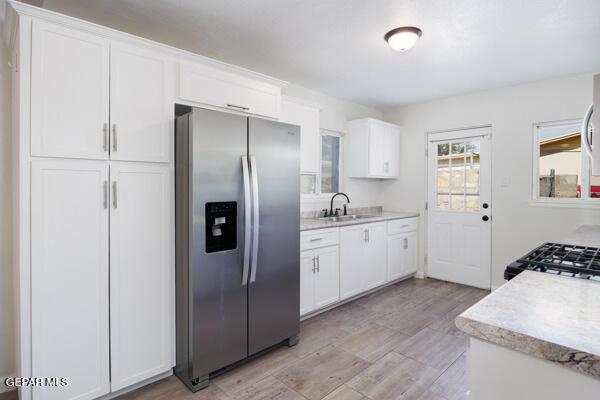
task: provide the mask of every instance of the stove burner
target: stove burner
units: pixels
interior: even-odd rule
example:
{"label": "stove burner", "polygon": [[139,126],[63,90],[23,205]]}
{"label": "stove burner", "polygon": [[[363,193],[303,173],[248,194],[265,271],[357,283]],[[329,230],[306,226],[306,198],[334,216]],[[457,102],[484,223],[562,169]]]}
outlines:
{"label": "stove burner", "polygon": [[600,248],[588,247],[554,243],[545,243],[532,251],[507,267],[504,274],[505,279],[510,280],[523,270],[530,270],[600,281]]}

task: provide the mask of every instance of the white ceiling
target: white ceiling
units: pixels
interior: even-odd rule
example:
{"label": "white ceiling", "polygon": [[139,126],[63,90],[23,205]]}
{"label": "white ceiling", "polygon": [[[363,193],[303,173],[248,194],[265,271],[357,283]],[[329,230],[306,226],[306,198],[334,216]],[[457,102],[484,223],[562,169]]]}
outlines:
{"label": "white ceiling", "polygon": [[[373,106],[386,107],[423,101],[452,95],[581,72],[600,71],[600,0],[202,0],[43,0],[44,7],[168,44],[282,79],[338,97]],[[396,54],[389,49],[382,38],[386,31],[402,25],[414,25],[423,29],[423,36],[414,49],[404,54]]]}

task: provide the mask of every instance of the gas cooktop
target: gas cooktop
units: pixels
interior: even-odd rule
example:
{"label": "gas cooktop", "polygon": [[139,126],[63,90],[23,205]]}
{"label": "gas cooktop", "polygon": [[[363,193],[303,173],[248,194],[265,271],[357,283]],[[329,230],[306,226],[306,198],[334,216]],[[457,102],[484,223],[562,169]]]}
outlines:
{"label": "gas cooktop", "polygon": [[524,270],[530,270],[574,277],[585,279],[600,281],[600,248],[580,246],[556,243],[545,243],[506,267],[504,274],[505,280],[510,280]]}

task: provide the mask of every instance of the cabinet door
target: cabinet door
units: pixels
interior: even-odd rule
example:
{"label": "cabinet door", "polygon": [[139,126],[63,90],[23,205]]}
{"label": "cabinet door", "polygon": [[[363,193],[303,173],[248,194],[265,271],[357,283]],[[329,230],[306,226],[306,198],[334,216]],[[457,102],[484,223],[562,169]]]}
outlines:
{"label": "cabinet door", "polygon": [[316,263],[314,251],[301,251],[300,266],[300,315],[307,314],[315,309],[314,303],[315,295],[315,279]]}
{"label": "cabinet door", "polygon": [[384,159],[387,134],[384,127],[375,123],[371,123],[369,129],[369,175],[378,176],[385,176],[384,167],[385,160]]}
{"label": "cabinet door", "polygon": [[109,41],[98,36],[36,20],[32,26],[31,103],[31,153],[35,156],[44,156],[98,159],[106,159],[108,155],[109,90]]}
{"label": "cabinet door", "polygon": [[244,76],[234,72],[230,72],[223,68],[216,68],[206,65],[181,63],[179,70],[179,97],[185,100],[214,106],[230,110],[264,116],[276,119],[280,118],[281,98],[281,87]]}
{"label": "cabinet door", "polygon": [[339,284],[339,250],[338,246],[333,246],[315,250],[317,270],[315,277],[315,308],[321,308],[338,301],[340,299]]}
{"label": "cabinet door", "polygon": [[172,311],[172,273],[173,269],[171,219],[171,171],[169,167],[134,163],[111,163],[110,241],[111,371],[111,390],[115,391],[166,371],[172,367],[171,341]]}
{"label": "cabinet door", "polygon": [[167,102],[166,86],[165,59],[156,54],[127,46],[112,41],[111,45],[110,78],[110,103],[111,141],[110,158],[114,160],[162,162],[168,162],[170,154],[169,138],[173,122],[173,106]]}
{"label": "cabinet door", "polygon": [[417,272],[417,253],[418,249],[417,236],[417,232],[410,232],[405,235],[404,240],[403,247],[404,251],[403,256],[403,275],[406,275]]}
{"label": "cabinet door", "polygon": [[46,160],[32,162],[31,181],[31,281],[32,377],[68,377],[69,385],[58,390],[51,387],[33,387],[33,399],[94,399],[109,392],[109,325],[108,272],[109,252],[108,244],[109,214],[107,207],[108,167],[106,162],[82,160]]}
{"label": "cabinet door", "polygon": [[384,147],[384,160],[383,169],[384,175],[390,177],[394,177],[398,176],[399,172],[399,160],[400,144],[399,129],[389,126],[385,128],[386,132],[385,139],[386,144]]}
{"label": "cabinet door", "polygon": [[301,153],[300,168],[301,172],[317,173],[319,169],[319,109],[287,100],[282,100],[281,117],[282,122],[301,126]]}
{"label": "cabinet door", "polygon": [[403,269],[404,265],[404,256],[405,252],[404,248],[405,240],[406,236],[401,234],[399,235],[388,236],[387,241],[387,252],[388,274],[388,281],[391,281],[400,278],[404,273]]}
{"label": "cabinet door", "polygon": [[363,274],[365,282],[365,291],[382,285],[386,282],[387,278],[386,227],[385,223],[365,225],[368,227],[368,233],[366,247],[366,259],[363,268]]}
{"label": "cabinet door", "polygon": [[364,290],[365,284],[364,280],[363,269],[369,266],[365,261],[365,252],[366,240],[368,229],[363,225],[357,225],[349,227],[340,228],[340,298],[345,299],[360,293]]}

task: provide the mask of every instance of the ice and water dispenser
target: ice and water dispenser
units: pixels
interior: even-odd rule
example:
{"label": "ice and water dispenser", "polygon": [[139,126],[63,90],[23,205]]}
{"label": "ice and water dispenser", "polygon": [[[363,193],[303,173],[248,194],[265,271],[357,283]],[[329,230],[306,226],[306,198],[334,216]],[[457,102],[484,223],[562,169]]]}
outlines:
{"label": "ice and water dispenser", "polygon": [[237,245],[237,202],[210,202],[205,204],[206,228],[206,252],[209,253],[235,249]]}

